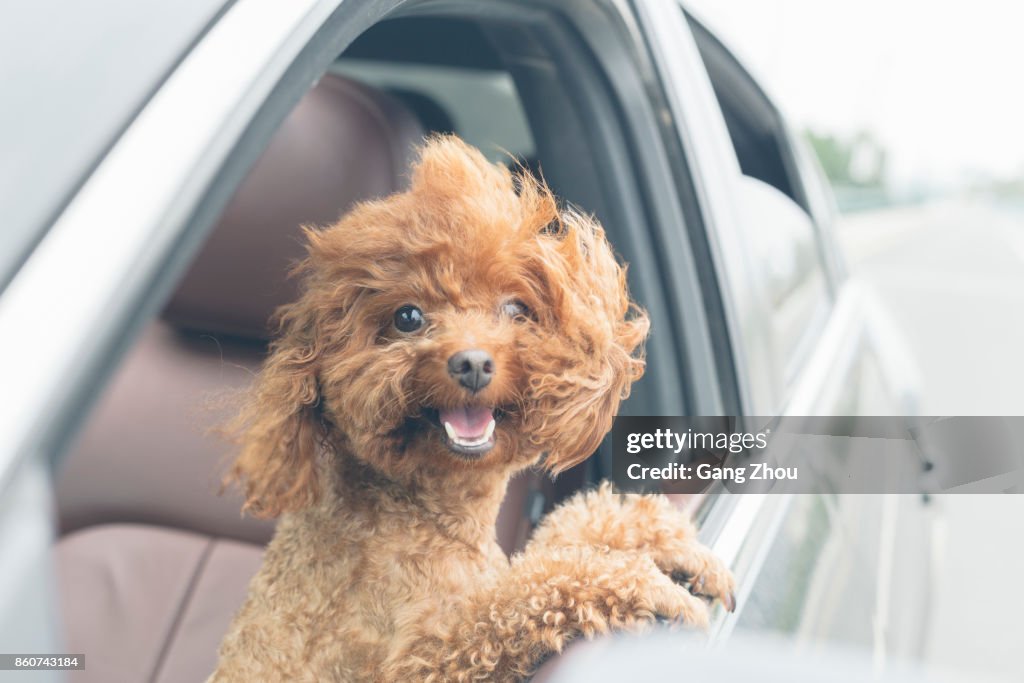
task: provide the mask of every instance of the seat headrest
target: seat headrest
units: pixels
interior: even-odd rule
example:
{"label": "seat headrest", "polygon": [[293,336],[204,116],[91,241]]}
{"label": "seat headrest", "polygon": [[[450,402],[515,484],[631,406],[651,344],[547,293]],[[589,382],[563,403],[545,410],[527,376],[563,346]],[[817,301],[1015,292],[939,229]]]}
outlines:
{"label": "seat headrest", "polygon": [[299,229],[303,225],[324,225],[334,222],[356,202],[382,196],[405,188],[405,172],[424,131],[413,115],[393,98],[348,79],[328,74],[304,97],[283,124],[239,188],[164,311],[164,319],[181,328],[262,340],[268,336],[268,321],[275,308],[295,298],[295,284],[286,277],[292,265],[304,255]]}

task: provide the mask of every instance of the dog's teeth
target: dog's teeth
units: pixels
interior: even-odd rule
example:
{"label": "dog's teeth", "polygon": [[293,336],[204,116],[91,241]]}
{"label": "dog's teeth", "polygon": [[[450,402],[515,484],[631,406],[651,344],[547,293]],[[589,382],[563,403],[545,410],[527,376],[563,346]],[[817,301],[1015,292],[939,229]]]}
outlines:
{"label": "dog's teeth", "polygon": [[465,447],[473,447],[480,446],[488,442],[493,435],[496,424],[493,418],[489,423],[484,433],[481,437],[474,439],[468,439],[460,437],[454,428],[449,422],[445,421],[444,426],[445,431],[451,442],[457,445]]}

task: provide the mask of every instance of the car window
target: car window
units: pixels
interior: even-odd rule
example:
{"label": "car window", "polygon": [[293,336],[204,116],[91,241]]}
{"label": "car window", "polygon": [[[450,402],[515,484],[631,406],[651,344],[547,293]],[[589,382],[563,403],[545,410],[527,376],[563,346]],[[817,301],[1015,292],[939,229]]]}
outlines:
{"label": "car window", "polygon": [[[350,78],[394,97],[411,110],[428,133],[454,133],[483,152],[492,162],[508,164],[521,163],[539,175],[550,175],[551,166],[545,162],[542,167],[540,157],[551,154],[550,147],[536,141],[527,109],[532,106],[533,122],[544,119],[537,106],[526,101],[508,65],[478,23],[453,18],[416,17],[394,19],[377,24],[356,39],[330,67],[330,73]],[[594,474],[586,463],[550,482],[534,475],[522,479],[529,490],[524,508],[526,513],[513,521],[517,542],[524,543],[532,526],[547,509],[582,485],[584,477]]]}
{"label": "car window", "polygon": [[826,320],[830,300],[827,273],[808,197],[785,121],[779,111],[754,80],[720,42],[698,22],[686,15],[720,107],[743,176],[740,186],[741,215],[744,220],[754,258],[760,262],[760,271],[770,310],[774,360],[783,371],[786,385],[792,383],[806,354],[805,350]]}

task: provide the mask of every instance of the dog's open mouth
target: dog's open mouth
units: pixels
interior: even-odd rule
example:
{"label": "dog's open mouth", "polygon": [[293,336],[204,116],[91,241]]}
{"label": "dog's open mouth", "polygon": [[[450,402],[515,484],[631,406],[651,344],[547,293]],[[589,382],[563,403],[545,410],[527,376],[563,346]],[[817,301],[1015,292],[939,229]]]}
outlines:
{"label": "dog's open mouth", "polygon": [[438,409],[429,411],[429,417],[442,430],[444,443],[453,451],[463,456],[479,456],[491,450],[495,444],[495,431],[498,415],[493,408],[482,406],[462,406],[454,408]]}

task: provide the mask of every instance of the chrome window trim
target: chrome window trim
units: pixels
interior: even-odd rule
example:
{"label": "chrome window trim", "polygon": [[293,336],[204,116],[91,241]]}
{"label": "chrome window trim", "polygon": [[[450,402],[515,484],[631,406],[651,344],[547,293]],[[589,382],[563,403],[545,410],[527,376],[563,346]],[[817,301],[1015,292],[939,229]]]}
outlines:
{"label": "chrome window trim", "polygon": [[752,591],[792,502],[793,494],[724,494],[720,495],[701,529],[700,538],[735,574],[737,583],[735,593],[737,608],[735,612],[729,613],[719,606],[714,610],[707,634],[707,641],[710,647],[719,647],[729,638]]}
{"label": "chrome window trim", "polygon": [[[138,115],[52,227],[0,297],[0,373],[8,400],[0,420],[0,492],[23,457],[48,453],[54,422],[73,412],[79,389],[115,340],[110,320],[130,315],[134,299],[120,294],[141,289],[168,251],[186,230],[191,214],[259,108],[317,30],[340,4],[342,0],[238,0],[207,33]],[[96,269],[90,254],[103,252],[102,269]],[[181,133],[169,140],[168,130]]]}

